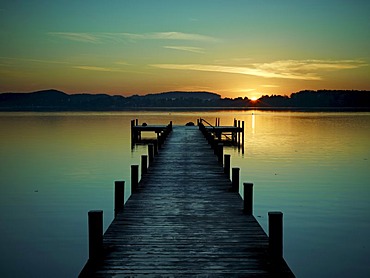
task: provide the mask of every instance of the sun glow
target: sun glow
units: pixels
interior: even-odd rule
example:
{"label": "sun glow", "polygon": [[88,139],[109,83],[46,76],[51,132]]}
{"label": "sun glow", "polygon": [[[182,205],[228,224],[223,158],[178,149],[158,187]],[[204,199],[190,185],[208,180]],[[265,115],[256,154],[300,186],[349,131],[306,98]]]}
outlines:
{"label": "sun glow", "polygon": [[258,97],[251,97],[251,99],[250,100],[254,102],[258,100]]}

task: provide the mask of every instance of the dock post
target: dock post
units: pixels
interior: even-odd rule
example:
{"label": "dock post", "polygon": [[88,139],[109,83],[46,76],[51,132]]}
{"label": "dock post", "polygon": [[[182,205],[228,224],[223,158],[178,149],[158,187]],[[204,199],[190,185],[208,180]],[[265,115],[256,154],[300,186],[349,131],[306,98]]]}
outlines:
{"label": "dock post", "polygon": [[114,205],[114,216],[116,217],[119,211],[120,211],[124,208],[125,190],[125,181],[115,181],[115,185],[114,198],[115,202]]}
{"label": "dock post", "polygon": [[230,178],[230,168],[231,162],[230,164],[231,159],[231,155],[229,154],[225,154],[224,157],[224,172],[229,180]]}
{"label": "dock post", "polygon": [[143,178],[143,175],[147,173],[147,168],[148,168],[147,164],[148,156],[146,155],[142,155],[141,158],[141,174]]}
{"label": "dock post", "polygon": [[244,199],[244,213],[248,215],[253,215],[253,183],[243,183],[244,195],[243,193]]}
{"label": "dock post", "polygon": [[138,119],[135,120],[136,126],[140,125],[138,123]]}
{"label": "dock post", "polygon": [[148,154],[149,162],[149,166],[151,166],[154,160],[154,145],[152,144],[148,144]]}
{"label": "dock post", "polygon": [[[233,132],[232,135],[232,140],[233,144],[236,144],[237,140],[237,132]],[[235,117],[234,120],[234,127],[237,127],[237,121]]]}
{"label": "dock post", "polygon": [[135,120],[131,120],[131,137],[132,143],[135,143],[136,140],[134,139],[136,138],[135,133],[135,127],[134,129],[135,124]]}
{"label": "dock post", "polygon": [[153,143],[154,151],[154,155],[158,155],[158,141],[154,141]]}
{"label": "dock post", "polygon": [[217,150],[218,161],[222,166],[223,162],[223,143],[218,143]]}
{"label": "dock post", "polygon": [[133,192],[137,190],[138,188],[138,172],[139,166],[137,165],[131,165],[131,192]]}
{"label": "dock post", "polygon": [[245,123],[246,122],[242,121],[242,151],[244,154],[244,142],[245,136],[244,138],[245,132],[244,133],[245,128]]}
{"label": "dock post", "polygon": [[283,257],[283,212],[273,211],[272,212],[268,212],[268,216],[269,242],[269,249],[270,255],[274,261],[278,261],[282,259]]}
{"label": "dock post", "polygon": [[89,260],[93,261],[99,259],[99,258],[102,254],[103,248],[103,211],[101,210],[92,210],[88,212],[88,223],[89,245]]}
{"label": "dock post", "polygon": [[[240,133],[242,132],[238,131],[237,135],[238,133],[238,148],[240,148],[241,134]],[[238,129],[242,128],[241,127],[241,124],[239,119],[238,121]]]}
{"label": "dock post", "polygon": [[240,168],[232,168],[232,191],[237,192],[239,191],[239,180]]}

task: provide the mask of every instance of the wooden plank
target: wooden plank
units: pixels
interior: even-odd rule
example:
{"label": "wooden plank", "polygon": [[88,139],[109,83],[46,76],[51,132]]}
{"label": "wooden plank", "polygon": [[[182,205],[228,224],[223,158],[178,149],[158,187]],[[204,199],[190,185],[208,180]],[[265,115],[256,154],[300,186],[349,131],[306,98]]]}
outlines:
{"label": "wooden plank", "polygon": [[295,277],[284,261],[277,265],[271,262],[268,255],[268,237],[254,217],[243,213],[243,201],[237,192],[231,192],[231,183],[210,147],[196,127],[175,127],[151,166],[140,182],[137,190],[130,198],[122,211],[118,213],[115,219],[104,234],[104,252],[102,260],[98,262],[88,262],[79,277],[110,277],[115,275],[130,276],[156,276],[175,277],[179,276],[216,277],[240,276],[247,277]]}

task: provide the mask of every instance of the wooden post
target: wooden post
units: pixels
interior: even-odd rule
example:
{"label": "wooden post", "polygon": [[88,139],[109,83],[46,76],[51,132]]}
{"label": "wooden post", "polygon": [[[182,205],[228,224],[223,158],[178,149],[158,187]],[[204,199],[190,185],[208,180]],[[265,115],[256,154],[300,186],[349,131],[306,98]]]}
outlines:
{"label": "wooden post", "polygon": [[147,169],[148,167],[147,163],[148,157],[147,155],[142,155],[141,158],[141,173],[143,178],[143,175],[147,173]]}
{"label": "wooden post", "polygon": [[158,141],[154,141],[153,143],[154,151],[154,155],[158,155]]}
{"label": "wooden post", "polygon": [[217,149],[218,148],[217,154],[218,158],[218,162],[222,165],[223,163],[223,143],[218,143]]}
{"label": "wooden post", "polygon": [[137,165],[131,165],[131,192],[133,192],[137,190],[138,188],[138,170],[139,166]]}
{"label": "wooden post", "polygon": [[[240,148],[241,134],[240,130],[237,134],[238,134],[238,147]],[[241,126],[240,124],[240,120],[238,120],[238,126],[239,130]]]}
{"label": "wooden post", "polygon": [[253,213],[253,183],[243,183],[244,188],[244,195],[243,193],[244,199],[244,213],[248,215],[252,215]]}
{"label": "wooden post", "polygon": [[240,168],[232,168],[232,191],[237,192],[239,191],[239,178]]}
{"label": "wooden post", "polygon": [[243,120],[242,123],[242,153],[244,153],[244,139],[245,139],[244,135],[245,133],[244,132],[245,128],[245,124]]}
{"label": "wooden post", "polygon": [[123,210],[124,206],[125,192],[125,181],[115,181],[115,186],[114,201],[115,199],[114,208],[114,213],[115,217],[116,217],[119,211]]}
{"label": "wooden post", "polygon": [[93,261],[99,259],[99,258],[102,254],[103,248],[103,211],[101,210],[92,210],[88,212],[88,223],[89,245],[89,260]]}
{"label": "wooden post", "polygon": [[152,144],[148,144],[148,154],[149,162],[149,166],[151,166],[154,160],[154,145]]}
{"label": "wooden post", "polygon": [[282,259],[283,257],[283,213],[281,212],[274,211],[272,212],[268,212],[269,223],[268,227],[269,231],[269,248],[270,256],[271,256],[273,260],[277,261]]}
{"label": "wooden post", "polygon": [[139,125],[138,120],[137,118],[136,120],[136,126],[138,126]]}
{"label": "wooden post", "polygon": [[[233,132],[232,139],[233,144],[236,144],[237,138],[237,132]],[[234,127],[237,127],[237,121],[235,117],[234,120]]]}
{"label": "wooden post", "polygon": [[230,178],[230,167],[231,155],[229,154],[225,154],[224,157],[224,172],[226,175],[229,180]]}
{"label": "wooden post", "polygon": [[135,125],[135,120],[131,120],[131,139],[133,144],[136,140],[134,125]]}

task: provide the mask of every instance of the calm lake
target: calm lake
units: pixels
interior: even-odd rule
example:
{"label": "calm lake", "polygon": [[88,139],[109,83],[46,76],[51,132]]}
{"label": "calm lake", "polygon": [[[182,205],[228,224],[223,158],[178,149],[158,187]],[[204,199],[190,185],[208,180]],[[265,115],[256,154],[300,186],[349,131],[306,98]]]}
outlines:
{"label": "calm lake", "polygon": [[103,113],[0,113],[0,245],[2,257],[0,261],[0,277],[76,277],[86,262],[88,254],[87,239],[87,211],[94,209],[104,209],[104,224],[105,230],[113,219],[113,185],[115,180],[130,180],[130,164],[140,164],[140,156],[146,152],[146,146],[137,146],[132,151],[130,141],[130,120],[136,118],[149,124],[166,124],[172,120],[174,125],[182,125],[201,117],[214,124],[216,116],[221,118],[221,125],[232,125],[234,118],[245,121],[245,154],[232,147],[225,148],[225,153],[230,153],[232,166],[241,168],[241,182],[254,182],[254,215],[267,232],[267,211],[278,210],[284,212],[284,257],[297,277],[370,277],[370,243],[369,239],[370,219],[370,113],[341,113],[246,111],[214,111],[210,112],[125,112]]}

